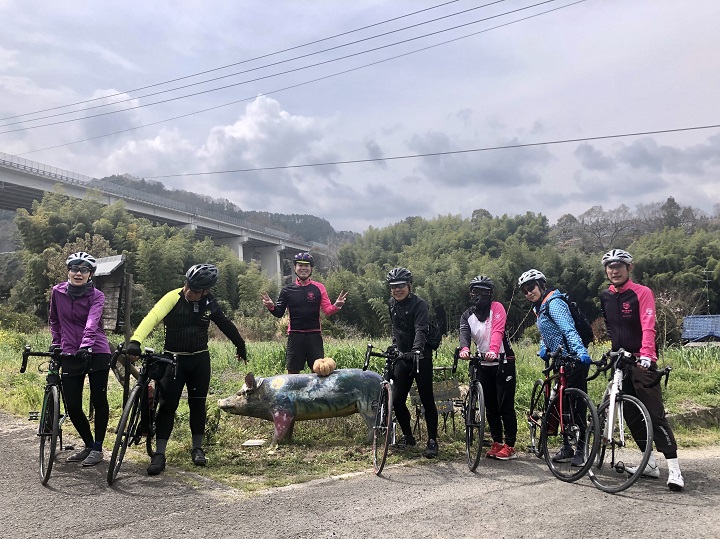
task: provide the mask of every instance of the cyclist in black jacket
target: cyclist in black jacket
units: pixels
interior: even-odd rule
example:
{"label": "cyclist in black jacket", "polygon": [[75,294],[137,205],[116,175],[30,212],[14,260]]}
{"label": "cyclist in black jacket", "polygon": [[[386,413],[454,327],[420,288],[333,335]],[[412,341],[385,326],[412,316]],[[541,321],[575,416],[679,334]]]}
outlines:
{"label": "cyclist in black jacket", "polygon": [[172,290],[161,298],[140,324],[130,340],[127,351],[130,356],[140,356],[142,342],[157,324],[162,321],[165,325],[165,352],[178,355],[177,375],[174,379],[170,368],[161,380],[162,396],[156,419],[156,451],[147,470],[149,475],[157,475],[165,469],[165,450],[174,425],[174,418],[184,386],[187,386],[192,447],[191,454],[194,465],[206,466],[206,459],[202,446],[206,421],[206,404],[211,372],[208,344],[208,333],[210,321],[214,322],[219,328],[236,345],[236,359],[246,361],[247,357],[245,342],[236,327],[225,315],[210,292],[210,288],[218,281],[218,268],[210,264],[197,264],[187,270],[185,287]]}
{"label": "cyclist in black jacket", "polygon": [[[405,268],[399,267],[390,271],[386,278],[392,296],[388,303],[392,324],[392,342],[402,357],[396,361],[393,376],[395,388],[395,395],[393,399],[393,407],[403,434],[397,445],[416,446],[416,441],[412,434],[411,417],[406,402],[413,380],[415,379],[420,399],[425,410],[425,418],[428,431],[428,441],[424,454],[428,459],[438,455],[437,433],[438,429],[438,415],[433,392],[433,376],[432,349],[426,345],[429,326],[429,316],[428,305],[424,300],[412,293],[412,273]],[[415,371],[413,359],[416,351],[420,351],[419,374]]]}

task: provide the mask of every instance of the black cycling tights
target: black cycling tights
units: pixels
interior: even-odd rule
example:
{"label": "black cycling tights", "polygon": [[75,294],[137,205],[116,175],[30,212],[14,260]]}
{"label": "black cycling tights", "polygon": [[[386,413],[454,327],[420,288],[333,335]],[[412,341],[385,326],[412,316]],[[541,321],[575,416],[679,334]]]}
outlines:
{"label": "black cycling tights", "polygon": [[95,436],[94,440],[88,419],[83,409],[83,388],[85,379],[84,375],[67,376],[63,373],[62,380],[62,386],[67,412],[75,428],[87,447],[93,447],[93,442],[103,443],[105,436],[109,418],[109,407],[107,397],[107,389],[109,369],[105,369],[89,373],[90,399],[94,409],[94,424]]}
{"label": "black cycling tights", "polygon": [[209,352],[205,351],[192,355],[178,356],[177,378],[173,379],[172,369],[168,369],[166,374],[161,381],[161,397],[156,420],[156,438],[160,440],[168,440],[173,429],[175,416],[182,393],[183,387],[187,384],[189,415],[190,427],[192,435],[203,435],[205,431],[206,417],[206,399],[209,388],[211,369]]}
{"label": "black cycling tights", "polygon": [[406,403],[413,379],[415,379],[420,399],[425,411],[425,415],[428,432],[428,439],[437,440],[438,422],[438,415],[433,393],[433,373],[431,360],[421,360],[419,368],[420,372],[416,374],[413,361],[400,360],[395,363],[393,377],[395,394],[392,402],[397,420],[404,435],[412,436],[411,423],[411,416]]}

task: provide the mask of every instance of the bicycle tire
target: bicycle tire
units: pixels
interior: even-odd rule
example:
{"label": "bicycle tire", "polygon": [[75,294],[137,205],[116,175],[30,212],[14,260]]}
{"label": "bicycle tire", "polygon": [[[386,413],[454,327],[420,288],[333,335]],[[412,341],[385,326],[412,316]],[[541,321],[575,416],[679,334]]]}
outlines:
{"label": "bicycle tire", "polygon": [[541,424],[547,410],[547,397],[545,394],[546,383],[542,380],[538,378],[534,383],[531,395],[530,407],[527,416],[527,422],[529,430],[530,442],[528,447],[528,451],[540,459],[544,458],[543,441],[541,434]]}
{"label": "bicycle tire", "polygon": [[[573,482],[579,480],[588,472],[596,457],[600,441],[599,428],[599,422],[596,408],[587,394],[576,388],[565,388],[561,394],[566,401],[560,409],[560,394],[556,395],[549,403],[541,428],[541,435],[544,444],[543,451],[546,463],[555,477],[565,482]],[[579,449],[583,453],[584,461],[583,466],[572,466],[570,457],[557,462],[554,458],[565,445],[570,447],[574,455]],[[586,410],[584,417],[575,417],[575,407],[567,404],[577,399],[582,400]],[[548,434],[548,428],[554,418],[558,421],[557,435]],[[581,433],[584,427],[586,433]],[[563,410],[561,416],[559,410]],[[558,441],[553,444],[554,439]]]}
{"label": "bicycle tire", "polygon": [[373,430],[373,465],[375,474],[380,476],[385,464],[392,431],[392,385],[388,382],[383,382],[377,404],[375,423]]}
{"label": "bicycle tire", "polygon": [[131,391],[122,413],[116,432],[116,438],[108,467],[107,478],[108,485],[112,485],[116,478],[122,464],[125,453],[130,442],[135,438],[137,429],[140,422],[140,416],[141,386],[136,385]]}
{"label": "bicycle tire", "polygon": [[[611,403],[606,399],[598,408],[598,412],[601,440],[597,456],[589,472],[590,479],[595,486],[604,492],[617,493],[627,489],[639,479],[648,462],[652,452],[653,434],[652,422],[648,411],[644,404],[634,396],[621,393],[616,396],[617,405],[611,437],[608,441],[605,436],[606,417]],[[642,444],[638,444],[633,432],[644,439]],[[632,467],[637,471],[631,474],[627,471]],[[640,450],[640,445],[646,446],[644,451]]]}
{"label": "bicycle tire", "polygon": [[466,397],[465,410],[465,431],[467,464],[470,471],[474,472],[479,464],[481,457],[484,439],[485,417],[485,407],[483,390],[479,381],[476,380],[472,382]]}
{"label": "bicycle tire", "polygon": [[148,421],[146,437],[146,453],[151,457],[155,454],[156,444],[156,439],[155,435],[157,411],[159,400],[159,381],[157,381],[152,385],[148,384],[148,390],[147,397],[149,405],[148,406]]}
{"label": "bicycle tire", "polygon": [[59,415],[60,406],[59,389],[57,385],[51,385],[46,390],[44,395],[42,411],[40,417],[40,425],[38,431],[38,436],[40,437],[39,458],[39,473],[42,485],[47,484],[51,474],[56,454],[60,429],[60,413]]}

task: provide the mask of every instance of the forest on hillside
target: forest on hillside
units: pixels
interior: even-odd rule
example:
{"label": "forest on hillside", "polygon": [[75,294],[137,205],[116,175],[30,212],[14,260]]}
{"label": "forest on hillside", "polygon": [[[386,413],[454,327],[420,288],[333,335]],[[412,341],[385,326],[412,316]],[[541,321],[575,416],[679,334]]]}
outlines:
{"label": "forest on hillside", "polygon": [[[314,253],[318,262],[314,277],[325,283],[331,296],[349,290],[348,302],[339,314],[323,321],[326,332],[334,336],[387,335],[387,288],[383,279],[390,268],[403,265],[413,271],[415,292],[428,301],[433,315],[449,332],[455,331],[462,311],[467,307],[468,284],[473,275],[486,274],[495,281],[495,298],[507,307],[510,333],[517,337],[535,322],[528,305],[516,287],[517,277],[531,266],[546,273],[551,285],[569,293],[589,319],[595,321],[596,336],[602,337],[597,295],[606,285],[600,264],[601,255],[610,248],[626,248],[636,257],[635,280],[651,287],[657,296],[660,332],[671,340],[678,340],[682,318],[690,314],[720,313],[720,204],[712,216],[679,204],[672,198],[631,210],[624,206],[607,211],[598,205],[577,216],[565,215],[552,227],[545,215],[537,213],[495,216],[481,208],[469,218],[449,215],[428,219],[412,216],[384,228],[373,228],[332,250]],[[19,327],[45,321],[49,287],[66,278],[64,259],[71,251],[86,250],[98,257],[125,254],[127,271],[134,275],[133,320],[135,324],[169,288],[182,285],[185,269],[197,262],[213,262],[221,268],[221,279],[213,292],[250,340],[279,338],[286,323],[269,316],[259,300],[261,290],[276,296],[279,283],[265,276],[256,264],[239,261],[228,248],[215,246],[209,238],[196,238],[191,232],[133,217],[120,202],[107,207],[91,196],[81,202],[58,193],[48,193],[28,211],[19,209],[14,220],[20,251],[0,256],[1,293],[10,305],[0,316],[0,327]]]}
{"label": "forest on hillside", "polygon": [[107,182],[196,207],[235,218],[249,221],[255,224],[265,226],[287,232],[304,241],[325,244],[351,239],[356,233],[345,231],[337,232],[326,219],[306,214],[286,214],[258,211],[246,211],[227,199],[219,199],[184,190],[168,189],[161,182],[135,178],[128,175],[115,175],[103,178],[100,182]]}

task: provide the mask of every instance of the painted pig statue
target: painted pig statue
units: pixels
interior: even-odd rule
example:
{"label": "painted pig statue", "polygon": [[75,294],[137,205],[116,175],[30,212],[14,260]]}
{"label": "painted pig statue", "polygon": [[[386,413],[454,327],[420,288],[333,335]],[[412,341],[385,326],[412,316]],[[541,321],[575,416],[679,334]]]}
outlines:
{"label": "painted pig statue", "polygon": [[315,374],[287,374],[255,379],[252,373],[246,374],[245,383],[239,392],[232,396],[218,401],[218,407],[229,413],[274,421],[274,429],[273,444],[281,441],[292,429],[294,421],[346,416],[355,413],[360,413],[367,424],[371,438],[374,417],[373,402],[377,400],[380,388],[381,376],[375,372],[356,369],[339,369],[326,376],[319,376]]}

